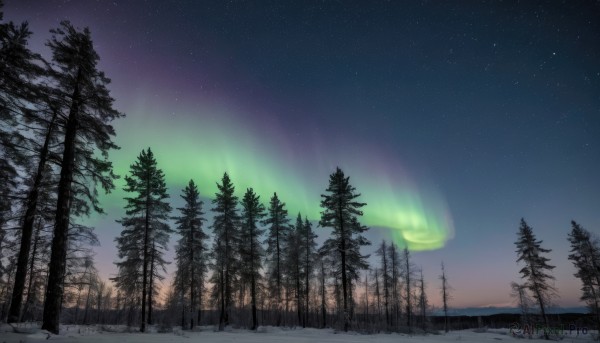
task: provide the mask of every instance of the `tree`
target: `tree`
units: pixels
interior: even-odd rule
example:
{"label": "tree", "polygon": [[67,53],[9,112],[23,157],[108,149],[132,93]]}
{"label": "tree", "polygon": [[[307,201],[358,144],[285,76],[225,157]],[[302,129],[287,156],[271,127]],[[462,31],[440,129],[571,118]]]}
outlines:
{"label": "tree", "polygon": [[289,225],[288,211],[285,207],[285,203],[280,200],[275,192],[270,200],[267,217],[263,222],[263,225],[268,225],[268,235],[265,242],[267,245],[266,254],[269,265],[268,278],[271,294],[275,298],[274,300],[277,305],[277,321],[276,325],[279,326],[281,322],[281,312],[280,305],[282,301],[281,291],[282,289],[282,248],[285,240],[290,230]]}
{"label": "tree", "polygon": [[[64,136],[55,220],[44,309],[44,318],[42,328],[58,334],[64,275],[66,270],[67,238],[72,207],[79,207],[79,213],[90,213],[90,205],[96,212],[103,212],[98,203],[96,186],[98,182],[106,192],[114,188],[113,181],[116,177],[112,172],[112,164],[108,160],[108,150],[117,148],[110,138],[116,134],[109,122],[122,116],[119,112],[113,109],[113,101],[106,87],[109,81],[102,72],[97,69],[98,55],[94,49],[89,28],[79,31],[66,21],[61,23],[61,27],[51,31],[53,35],[48,44],[52,52],[53,60],[56,67],[51,73],[56,85],[55,91],[60,102],[58,106],[68,114],[64,124]],[[86,200],[77,201],[79,197]]]}
{"label": "tree", "polygon": [[441,265],[441,269],[442,273],[439,277],[442,283],[440,290],[442,298],[444,315],[444,328],[445,332],[449,332],[448,311],[448,302],[451,298],[450,292],[451,288],[449,285],[447,277],[444,263],[442,261]]}
{"label": "tree", "polygon": [[422,268],[420,271],[419,288],[419,298],[418,305],[421,318],[421,322],[423,331],[426,331],[427,327],[427,317],[428,299],[425,290],[425,285]]}
{"label": "tree", "polygon": [[383,288],[383,305],[385,312],[386,330],[389,330],[391,322],[390,320],[389,305],[389,292],[390,280],[388,260],[387,251],[388,253],[387,244],[383,239],[379,247],[376,251],[376,254],[380,257],[381,261],[381,272],[383,280],[382,286]]}
{"label": "tree", "polygon": [[[546,307],[550,301],[555,295],[556,290],[549,282],[555,278],[549,273],[556,267],[547,264],[550,260],[542,255],[551,251],[550,249],[541,248],[542,241],[537,240],[531,227],[527,224],[525,220],[521,219],[518,235],[518,240],[514,243],[517,247],[516,251],[518,256],[517,263],[521,262],[525,265],[520,271],[522,279],[525,279],[525,285],[532,293],[535,300],[540,308],[541,315],[544,321],[544,326],[549,327],[549,323],[546,313]],[[545,330],[544,334],[546,339],[549,339],[548,334]]]}
{"label": "tree", "polygon": [[582,291],[581,300],[586,302],[590,309],[596,316],[596,325],[600,331],[600,245],[597,240],[592,240],[592,234],[574,221],[571,221],[572,228],[568,238],[571,245],[571,253],[568,258],[571,260],[577,271],[574,275],[581,280],[582,286]]}
{"label": "tree", "polygon": [[[177,230],[181,238],[176,249],[176,259],[178,267],[175,278],[181,281],[176,284],[183,286],[180,291],[185,295],[189,289],[190,309],[190,329],[194,329],[194,319],[196,309],[197,311],[197,323],[200,324],[200,310],[202,303],[202,296],[203,283],[206,272],[206,247],[204,242],[208,236],[203,232],[202,227],[204,220],[202,209],[203,202],[199,200],[199,193],[197,187],[191,179],[181,195],[185,202],[184,207],[177,209],[181,212],[181,216],[176,218]],[[196,303],[196,290],[199,294],[198,303]]]}
{"label": "tree", "polygon": [[292,226],[286,238],[284,246],[285,252],[284,257],[285,264],[284,273],[289,281],[286,293],[287,293],[289,299],[290,290],[292,287],[295,296],[298,321],[300,325],[302,322],[302,307],[301,300],[303,276],[302,266],[303,268],[304,259],[303,255],[304,251],[302,244],[302,232],[304,224],[300,213],[298,213],[296,224]]}
{"label": "tree", "polygon": [[520,310],[521,310],[522,324],[526,324],[528,322],[529,312],[531,305],[532,301],[527,293],[527,289],[525,285],[514,282],[511,282],[511,296],[517,300]]}
{"label": "tree", "polygon": [[130,296],[138,296],[137,292],[141,290],[141,320],[140,331],[145,332],[147,319],[146,314],[146,305],[148,305],[148,322],[151,323],[151,316],[152,296],[154,292],[154,277],[160,277],[157,268],[162,266],[164,271],[165,262],[162,258],[163,251],[167,249],[168,238],[171,230],[167,222],[171,208],[167,201],[168,195],[162,170],[157,168],[157,162],[150,148],[142,151],[135,162],[130,167],[130,175],[125,176],[126,185],[124,191],[134,194],[130,197],[125,197],[126,203],[126,214],[119,222],[124,228],[120,236],[116,239],[120,262],[116,262],[119,272],[115,279],[117,286]]}
{"label": "tree", "polygon": [[[57,114],[56,107],[50,105],[50,88],[45,86],[48,74],[44,67],[46,63],[39,55],[29,50],[27,46],[31,33],[26,22],[17,25],[12,22],[0,23],[0,178],[0,232],[0,236],[15,201],[21,196],[16,194],[18,181],[23,175],[27,175],[19,188],[23,191],[27,188],[25,202],[21,205],[26,208],[22,215],[19,210],[20,241],[8,321],[15,322],[21,319],[21,307],[29,265],[28,261],[37,214],[38,198],[42,191],[42,181],[48,172],[46,163],[49,158],[49,145],[53,143]],[[37,173],[28,175],[32,168]],[[22,173],[17,173],[17,169],[21,169]],[[37,161],[37,168],[32,167]]]}
{"label": "tree", "polygon": [[329,184],[325,194],[321,195],[321,207],[325,210],[321,211],[321,218],[319,225],[323,227],[329,227],[333,229],[331,237],[325,241],[322,250],[339,261],[336,266],[341,278],[344,324],[344,331],[348,331],[350,323],[349,300],[350,296],[349,291],[352,287],[352,281],[359,279],[358,269],[366,269],[368,265],[366,260],[367,256],[360,254],[360,247],[371,243],[361,234],[369,229],[359,224],[357,217],[362,216],[361,208],[367,204],[355,201],[360,195],[349,182],[349,177],[346,177],[341,169],[337,168],[335,172],[330,175]]}
{"label": "tree", "polygon": [[412,288],[414,281],[413,277],[414,271],[414,267],[411,262],[410,255],[408,248],[404,248],[403,253],[404,271],[405,286],[406,312],[406,316],[407,324],[409,332],[412,332],[412,317],[413,311],[412,292]]}
{"label": "tree", "polygon": [[216,206],[212,209],[215,214],[213,223],[214,243],[213,251],[214,259],[213,283],[215,286],[216,296],[220,303],[219,331],[222,331],[225,326],[229,325],[229,320],[232,303],[232,286],[236,273],[236,265],[239,260],[236,247],[239,245],[239,223],[240,219],[236,208],[238,199],[234,194],[235,189],[227,173],[225,173],[221,180],[221,184],[217,184],[218,190],[212,203]]}
{"label": "tree", "polygon": [[389,284],[388,286],[392,305],[391,307],[393,311],[390,320],[394,318],[393,323],[394,321],[396,328],[399,323],[402,305],[402,300],[400,283],[400,279],[402,275],[402,264],[401,257],[399,253],[397,245],[391,242],[387,248],[389,272],[388,271]]}
{"label": "tree", "polygon": [[241,217],[242,221],[240,238],[240,255],[243,266],[241,274],[242,282],[249,284],[250,288],[252,315],[252,325],[251,330],[255,330],[258,328],[257,313],[257,288],[260,283],[261,276],[260,270],[264,253],[259,241],[259,237],[264,233],[264,229],[259,229],[258,224],[265,215],[265,207],[260,202],[260,197],[254,193],[253,188],[248,188],[242,200],[242,205],[243,209]]}
{"label": "tree", "polygon": [[313,264],[316,259],[316,250],[317,244],[315,240],[318,236],[313,232],[311,224],[305,216],[304,224],[302,226],[300,236],[301,244],[301,248],[303,252],[304,260],[304,268],[303,268],[305,288],[305,302],[303,327],[306,327],[308,320],[310,288],[310,280],[314,272]]}

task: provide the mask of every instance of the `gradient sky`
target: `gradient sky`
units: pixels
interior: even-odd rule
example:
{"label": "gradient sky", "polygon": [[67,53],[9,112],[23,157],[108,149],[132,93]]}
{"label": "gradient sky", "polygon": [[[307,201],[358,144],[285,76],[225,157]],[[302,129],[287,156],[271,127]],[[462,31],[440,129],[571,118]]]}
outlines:
{"label": "gradient sky", "polygon": [[[519,278],[514,243],[520,217],[524,217],[551,252],[561,306],[579,306],[579,284],[569,261],[567,235],[572,218],[592,232],[600,233],[600,4],[590,1],[545,4],[529,1],[518,4],[480,2],[294,1],[229,2],[221,1],[5,1],[5,20],[28,20],[34,33],[30,47],[47,55],[48,31],[66,18],[79,27],[89,26],[100,58],[100,67],[113,81],[110,86],[117,108],[128,116],[115,123],[120,150],[111,154],[117,172],[123,176],[142,149],[151,146],[164,173],[176,208],[181,189],[193,177],[204,197],[212,197],[222,173],[228,171],[239,193],[253,186],[265,203],[275,190],[288,205],[292,217],[299,211],[318,220],[320,195],[327,186],[328,175],[340,165],[367,203],[363,222],[373,228],[368,235],[374,243],[390,238],[413,249],[415,263],[423,267],[432,304],[439,304],[439,263],[444,260],[454,292],[453,307],[511,306],[509,283]],[[113,221],[122,216],[122,190],[102,198],[108,216],[84,220],[96,226],[102,246],[97,249],[97,264],[106,277],[116,272],[114,240],[121,228]],[[318,227],[321,238],[328,232]]]}

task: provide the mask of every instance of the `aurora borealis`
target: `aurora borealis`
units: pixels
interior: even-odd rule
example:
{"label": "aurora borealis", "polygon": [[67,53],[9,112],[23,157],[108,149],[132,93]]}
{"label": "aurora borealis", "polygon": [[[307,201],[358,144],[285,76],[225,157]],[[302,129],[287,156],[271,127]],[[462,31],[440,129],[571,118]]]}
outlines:
{"label": "aurora borealis", "polygon": [[[437,280],[441,260],[446,263],[457,306],[512,306],[508,284],[518,277],[513,244],[520,217],[524,217],[550,249],[560,295],[559,306],[579,306],[579,283],[573,279],[566,236],[572,218],[594,233],[600,229],[600,148],[600,10],[598,4],[589,2],[560,4],[463,2],[374,2],[269,1],[259,2],[187,1],[23,1],[6,1],[4,19],[29,22],[34,33],[29,46],[44,54],[48,30],[67,18],[79,27],[89,26],[100,58],[100,68],[113,80],[109,88],[125,118],[115,123],[120,150],[110,153],[117,174],[124,175],[141,150],[151,146],[164,173],[175,207],[182,189],[191,178],[198,184],[207,212],[223,172],[229,173],[239,195],[252,186],[265,204],[275,191],[293,216],[300,212],[314,222],[319,219],[319,200],[336,165],[343,169],[365,202],[363,224],[373,228],[368,235],[374,245],[385,237],[413,249],[416,263],[423,268],[433,304],[438,301]],[[102,197],[107,216],[90,218],[103,245],[96,250],[102,273],[114,274],[114,238],[121,228],[114,220],[122,216],[122,179],[114,193]]]}
{"label": "aurora borealis", "polygon": [[[328,176],[337,165],[348,172],[353,184],[362,195],[360,199],[370,205],[364,209],[364,224],[388,229],[391,237],[401,246],[407,246],[412,250],[428,250],[441,248],[452,233],[452,220],[442,197],[434,190],[426,192],[424,188],[419,188],[400,167],[392,168],[391,157],[355,144],[340,142],[331,148],[315,145],[314,141],[321,141],[322,137],[314,137],[306,142],[298,142],[281,135],[263,135],[265,129],[251,123],[244,123],[242,117],[222,108],[196,108],[192,110],[181,109],[182,115],[189,118],[183,122],[170,117],[162,115],[155,109],[142,109],[144,121],[131,123],[145,136],[160,137],[159,143],[152,146],[170,186],[179,190],[193,177],[204,197],[211,197],[217,190],[216,185],[225,171],[230,175],[236,186],[237,195],[241,197],[247,188],[253,188],[266,202],[275,191],[286,202],[289,213],[294,215],[299,212],[313,221],[318,221],[320,215],[319,196],[325,188]],[[131,162],[132,147],[144,149],[145,138],[133,134],[118,138],[119,145],[128,147],[127,151],[115,153],[115,167],[118,174],[125,175]],[[118,203],[124,195],[118,191],[105,199],[105,204]],[[268,132],[277,132],[281,129],[271,127]],[[121,128],[127,132],[136,132],[132,129]],[[350,148],[343,149],[348,144]]]}

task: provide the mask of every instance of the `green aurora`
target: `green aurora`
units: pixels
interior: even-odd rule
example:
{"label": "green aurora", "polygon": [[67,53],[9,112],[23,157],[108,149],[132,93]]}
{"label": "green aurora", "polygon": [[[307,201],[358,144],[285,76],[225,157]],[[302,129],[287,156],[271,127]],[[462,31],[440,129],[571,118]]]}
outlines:
{"label": "green aurora", "polygon": [[[241,197],[247,188],[252,187],[266,204],[275,191],[286,204],[291,217],[299,213],[316,222],[320,217],[320,196],[326,188],[329,176],[338,165],[350,178],[351,183],[361,195],[359,200],[368,204],[363,209],[364,215],[361,221],[366,226],[384,228],[399,246],[415,251],[439,249],[453,236],[452,219],[442,196],[437,191],[420,188],[388,157],[381,155],[375,147],[369,149],[363,144],[323,144],[320,137],[312,137],[301,144],[295,144],[294,139],[275,133],[283,131],[273,123],[267,128],[244,122],[236,111],[222,107],[194,106],[183,107],[173,112],[156,104],[136,106],[121,122],[116,123],[117,143],[123,148],[111,154],[115,172],[122,177],[129,172],[129,167],[143,149],[150,147],[156,156],[159,166],[164,172],[173,198],[177,197],[190,179],[195,181],[203,197],[212,198],[224,172],[229,174],[236,187],[236,194]],[[116,181],[116,191],[101,198],[107,212],[123,211],[123,179]],[[209,210],[211,204],[205,203],[205,213]],[[166,116],[161,113],[173,113]]]}

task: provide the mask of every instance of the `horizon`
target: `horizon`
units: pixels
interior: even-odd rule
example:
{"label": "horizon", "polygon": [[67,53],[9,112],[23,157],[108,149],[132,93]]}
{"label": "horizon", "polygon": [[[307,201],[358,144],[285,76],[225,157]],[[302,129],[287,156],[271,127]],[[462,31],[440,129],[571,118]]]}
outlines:
{"label": "horizon", "polygon": [[[305,3],[301,5],[201,4],[169,5],[157,0],[144,7],[131,2],[96,3],[23,1],[4,4],[4,20],[28,21],[33,32],[29,48],[48,57],[48,32],[66,18],[79,28],[89,27],[100,58],[99,66],[113,82],[109,85],[116,108],[127,116],[115,122],[117,144],[122,148],[109,154],[117,174],[124,177],[142,149],[151,147],[165,175],[172,208],[181,206],[180,191],[192,178],[199,187],[208,219],[216,183],[225,171],[231,176],[239,197],[247,187],[255,187],[265,205],[273,191],[287,204],[292,223],[298,211],[309,217],[321,243],[328,231],[317,228],[320,194],[324,194],[328,177],[339,165],[367,205],[360,222],[371,227],[368,237],[373,245],[362,253],[371,253],[382,238],[410,248],[416,265],[423,268],[430,304],[439,305],[440,262],[444,261],[453,291],[452,308],[512,307],[509,282],[520,280],[515,245],[520,218],[525,218],[549,253],[560,298],[555,303],[563,308],[580,307],[580,283],[568,255],[567,235],[572,219],[597,235],[600,225],[600,179],[596,176],[600,165],[600,59],[598,7],[573,4],[534,5],[409,3],[403,6],[380,3],[366,5]],[[96,264],[104,279],[116,273],[114,239],[122,229],[115,221],[123,216],[123,179],[117,181],[114,193],[101,197],[107,215],[81,220],[94,226],[102,246],[96,248]],[[167,260],[173,261],[174,234]],[[174,271],[174,265],[168,267],[168,278]]]}

